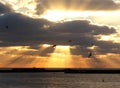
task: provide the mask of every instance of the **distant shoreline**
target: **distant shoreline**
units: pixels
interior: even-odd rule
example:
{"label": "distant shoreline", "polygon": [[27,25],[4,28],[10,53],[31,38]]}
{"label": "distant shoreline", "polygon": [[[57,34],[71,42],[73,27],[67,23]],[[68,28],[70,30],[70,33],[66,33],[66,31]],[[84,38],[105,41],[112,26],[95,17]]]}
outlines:
{"label": "distant shoreline", "polygon": [[77,73],[93,73],[91,74],[95,73],[98,73],[103,74],[101,73],[105,74],[105,73],[109,74],[113,74],[116,73],[114,74],[118,73],[119,74],[120,73],[120,69],[116,68],[115,69],[113,68],[102,68],[104,69],[100,68],[47,68],[49,69],[45,68],[0,68],[0,73],[9,73],[20,72],[18,73],[23,72],[27,72],[25,73],[29,72],[27,73],[32,72],[40,72],[38,73],[47,72],[58,72],[71,73],[71,74],[74,73],[72,74]]}

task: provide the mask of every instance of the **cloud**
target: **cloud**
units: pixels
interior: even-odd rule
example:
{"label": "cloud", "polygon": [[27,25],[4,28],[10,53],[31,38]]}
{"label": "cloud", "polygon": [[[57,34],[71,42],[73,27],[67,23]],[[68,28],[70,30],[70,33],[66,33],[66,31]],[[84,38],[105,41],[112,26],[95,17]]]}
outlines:
{"label": "cloud", "polygon": [[[48,21],[43,19],[33,19],[28,17],[21,14],[13,13],[9,13],[7,14],[6,14],[0,17],[0,23],[1,27],[0,30],[1,40],[3,40],[5,42],[14,43],[12,44],[16,43],[15,44],[23,43],[23,45],[27,43],[27,42],[30,43],[31,43],[32,40],[34,45],[35,42],[33,41],[40,41],[38,40],[43,38],[41,37],[45,35],[42,35],[46,33],[45,32],[47,31],[43,30],[44,25],[47,25],[52,23]],[[8,26],[8,28],[5,27]]]}
{"label": "cloud", "polygon": [[36,6],[36,14],[40,14],[44,13],[44,12],[48,7],[47,3],[48,4],[49,3],[45,0],[40,0],[42,1],[36,0],[37,5]]}
{"label": "cloud", "polygon": [[[118,59],[120,51],[120,43],[116,43],[112,41],[107,41],[99,40],[99,36],[107,35],[108,36],[109,36],[115,33],[117,37],[117,32],[115,28],[105,25],[100,26],[100,25],[95,24],[90,21],[86,20],[79,20],[69,21],[61,23],[56,23],[48,21],[49,20],[42,19],[36,18],[38,19],[31,18],[22,14],[13,12],[12,7],[6,4],[1,4],[3,5],[0,5],[0,14],[4,14],[0,16],[0,53],[1,61],[0,65],[6,67],[6,66],[19,67],[22,65],[30,67],[41,65],[42,67],[41,63],[41,61],[43,65],[52,58],[51,55],[57,53],[54,51],[58,48],[53,48],[52,45],[70,45],[70,51],[71,55],[68,54],[67,56],[70,56],[69,61],[66,60],[67,64],[70,60],[73,65],[75,65],[72,67],[81,67],[81,62],[79,61],[83,60],[83,67],[84,67],[84,61],[88,61],[85,63],[89,65],[89,63],[91,67],[103,67],[107,66],[108,67],[113,65],[107,63],[106,58],[109,58],[109,60],[114,61],[115,66],[118,67],[119,65]],[[91,0],[91,4],[89,1],[89,4],[84,7],[83,4],[87,2],[84,0],[74,0],[74,5],[72,7],[71,4],[73,0],[60,0],[53,0],[55,1],[49,0],[50,3],[48,3],[48,0],[41,0],[41,2],[36,0],[38,2],[36,10],[37,10],[37,14],[42,14],[45,10],[50,9],[54,9],[54,7],[53,2],[56,6],[55,7],[59,9],[65,8],[66,10],[70,10],[74,9],[79,10],[99,10],[97,11],[105,10],[107,11],[112,10],[116,10],[119,8],[117,4],[110,0],[104,0],[104,4],[102,0],[93,0],[97,2],[94,2]],[[81,58],[86,58],[88,55],[90,51],[93,54],[92,59],[83,59]],[[51,44],[51,46],[43,47],[43,44]],[[64,51],[60,51],[62,52],[56,52],[59,54],[64,53]],[[78,6],[82,7],[82,6],[85,8],[78,8]],[[106,2],[110,2],[108,6]],[[9,47],[11,46],[15,48],[13,48]],[[22,48],[17,48],[19,46]],[[65,2],[63,5],[63,1]],[[79,5],[77,5],[78,2]],[[1,10],[2,7],[3,10]],[[71,42],[68,41],[71,40]],[[93,43],[94,46],[92,46]],[[90,49],[93,48],[94,47],[94,49]],[[92,4],[95,3],[97,4]],[[50,62],[53,63],[55,62]],[[38,63],[37,65],[35,64]]]}
{"label": "cloud", "polygon": [[0,3],[0,14],[8,13],[9,12],[13,11],[12,7],[8,4],[6,4]]}
{"label": "cloud", "polygon": [[51,9],[53,10],[57,10],[55,9],[60,10],[74,10],[81,11],[79,10],[92,11],[102,11],[106,10],[104,11],[116,10],[120,9],[118,4],[116,3],[112,0],[103,0],[105,1],[101,0],[36,0],[36,4],[37,4],[36,8],[36,12],[37,14],[41,14],[47,10]]}
{"label": "cloud", "polygon": [[[85,56],[89,53],[87,52],[91,52],[91,49],[88,48],[91,47],[92,42],[96,48],[93,50],[98,54],[116,53],[120,53],[119,49],[120,43],[115,43],[111,41],[107,41],[97,40],[99,39],[97,36],[116,34],[117,33],[115,28],[109,27],[105,25],[103,26],[101,26],[94,24],[87,20],[80,20],[70,21],[62,23],[54,23],[44,19],[36,19],[30,18],[21,14],[15,13],[7,13],[7,14],[0,16],[0,45],[1,47],[10,46],[30,46],[30,48],[40,49],[38,48],[41,48],[37,46],[40,44],[50,44],[55,45],[53,44],[60,45],[68,45],[73,46],[76,48],[71,48],[71,52],[73,55],[77,55],[80,54],[84,56]],[[51,53],[53,50],[54,49],[48,48],[48,53]],[[40,54],[43,55],[48,55],[46,51]],[[73,42],[69,42],[70,39]],[[8,28],[5,27],[8,26]]]}

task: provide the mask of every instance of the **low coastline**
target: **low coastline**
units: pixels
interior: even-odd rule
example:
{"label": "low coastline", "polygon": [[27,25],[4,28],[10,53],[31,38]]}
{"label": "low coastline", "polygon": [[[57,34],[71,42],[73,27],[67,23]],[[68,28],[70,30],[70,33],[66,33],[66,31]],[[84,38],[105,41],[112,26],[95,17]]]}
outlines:
{"label": "low coastline", "polygon": [[0,73],[4,73],[5,72],[9,73],[14,72],[57,72],[72,73],[104,73],[102,74],[108,73],[106,74],[110,73],[112,74],[116,73],[120,73],[120,69],[116,68],[115,69],[111,68],[47,68],[49,69],[45,68],[0,68]]}

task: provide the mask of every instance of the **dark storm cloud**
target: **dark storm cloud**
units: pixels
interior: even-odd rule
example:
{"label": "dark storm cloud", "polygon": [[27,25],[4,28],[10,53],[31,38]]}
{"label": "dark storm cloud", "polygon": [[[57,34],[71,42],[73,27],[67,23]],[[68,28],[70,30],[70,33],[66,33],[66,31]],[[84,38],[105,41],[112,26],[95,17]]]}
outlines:
{"label": "dark storm cloud", "polygon": [[71,53],[74,55],[82,55],[83,57],[87,57],[91,51],[92,55],[93,54],[92,58],[93,57],[96,57],[94,55],[101,55],[105,55],[109,53],[115,54],[119,54],[120,52],[120,43],[114,43],[110,41],[100,41],[96,40],[92,42],[96,47],[96,48],[92,50],[87,47],[91,47],[91,43],[87,43],[89,44],[86,46],[85,46],[81,44],[80,45],[75,47],[76,48],[71,48]]}
{"label": "dark storm cloud", "polygon": [[[45,32],[47,31],[43,30],[43,26],[46,25],[50,24],[52,23],[48,21],[43,19],[33,19],[28,17],[21,14],[11,13],[7,13],[9,14],[6,14],[0,17],[0,37],[1,35],[0,39],[3,40],[5,41],[3,42],[9,42],[8,45],[11,41],[11,45],[13,43],[17,44],[18,42],[18,44],[21,43],[25,44],[28,43],[33,43],[34,45],[34,41],[36,42],[37,40],[38,42],[40,38],[41,40],[44,35],[45,37]],[[8,28],[5,27],[8,26]]]}
{"label": "dark storm cloud", "polygon": [[67,10],[76,10],[80,11],[81,10],[96,11],[105,11],[103,10],[107,11],[120,9],[119,7],[120,7],[118,4],[117,4],[112,0],[36,0],[37,4],[36,8],[36,12],[37,14],[41,14],[48,9],[53,9],[57,10],[55,9],[60,10],[62,9]]}
{"label": "dark storm cloud", "polygon": [[96,46],[98,46],[98,48],[96,48],[96,51],[101,54],[109,53],[113,53],[118,54],[120,53],[120,43],[115,43],[108,41],[96,41]]}
{"label": "dark storm cloud", "polygon": [[[61,23],[56,24],[50,27],[48,31],[52,34],[48,39],[54,41],[54,43],[59,45],[60,44],[64,45],[69,44],[67,45],[75,46],[75,48],[71,48],[71,53],[74,55],[81,55],[86,57],[87,56],[89,52],[93,52],[93,51],[98,54],[103,54],[112,53],[119,54],[120,52],[119,48],[120,44],[120,43],[115,43],[111,41],[106,41],[98,40],[98,37],[95,36],[100,35],[109,35],[117,33],[115,29],[113,27],[109,27],[104,25],[105,26],[101,26],[93,24],[89,21],[85,20],[75,20],[77,21],[73,21]],[[87,47],[92,47],[93,45],[97,47],[93,50],[92,50]],[[69,42],[70,39],[73,42]]]}
{"label": "dark storm cloud", "polygon": [[116,33],[115,29],[111,27],[111,28],[107,26],[102,26],[91,24],[91,22],[86,20],[74,20],[76,21],[72,21],[63,23],[59,23],[50,28],[50,30],[51,28],[53,33],[53,31],[56,32],[61,33],[59,32],[64,33],[73,33],[71,34],[76,33],[90,33],[94,35],[100,35],[98,34],[107,35],[114,33]]}
{"label": "dark storm cloud", "polygon": [[13,11],[11,6],[7,4],[4,4],[0,3],[0,14],[8,13],[9,12]]}
{"label": "dark storm cloud", "polygon": [[[72,48],[71,51],[73,54],[80,54],[84,56],[90,52],[91,50],[87,48],[92,46],[92,42],[93,43],[98,47],[94,51],[100,54],[113,53],[119,53],[119,48],[118,48],[120,44],[114,43],[110,41],[101,41],[96,38],[97,35],[109,35],[117,33],[115,29],[111,27],[105,26],[101,26],[93,24],[89,21],[85,20],[82,20],[70,21],[62,23],[56,23],[50,22],[44,19],[36,19],[30,18],[21,14],[13,13],[7,13],[7,14],[0,16],[0,41],[2,41],[0,44],[1,47],[6,46],[30,46],[31,48],[34,47],[37,49],[41,48],[37,46],[40,44],[50,44],[55,45],[53,44],[60,45],[69,45],[77,47],[73,49]],[[41,53],[41,55],[48,55],[51,51],[47,53]],[[48,28],[45,27],[47,24]],[[71,42],[68,41],[71,40]]]}
{"label": "dark storm cloud", "polygon": [[[54,41],[55,45],[57,43],[64,45],[64,44],[77,45],[81,45],[87,47],[85,46],[90,46],[90,43],[93,42],[97,41],[97,40],[96,36],[99,35],[106,35],[115,34],[116,32],[116,30],[114,28],[106,26],[100,26],[92,24],[88,21],[84,20],[76,20],[78,21],[73,21],[61,23],[55,24],[55,25],[50,27],[48,31],[51,35],[52,36],[48,37],[48,39]],[[69,40],[73,40],[74,41],[70,43]]]}

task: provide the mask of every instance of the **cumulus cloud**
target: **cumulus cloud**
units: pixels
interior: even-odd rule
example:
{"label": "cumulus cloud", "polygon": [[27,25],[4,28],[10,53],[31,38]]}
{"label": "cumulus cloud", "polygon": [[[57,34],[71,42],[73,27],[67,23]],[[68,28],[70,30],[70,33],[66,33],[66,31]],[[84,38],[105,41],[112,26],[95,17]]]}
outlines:
{"label": "cumulus cloud", "polygon": [[104,11],[104,10],[106,11],[115,10],[119,9],[119,5],[117,4],[112,0],[103,0],[105,1],[101,0],[36,0],[36,4],[37,4],[36,8],[36,12],[37,14],[41,14],[47,10],[50,9],[57,10],[55,9],[60,10],[76,10],[81,11],[79,10],[92,11]]}
{"label": "cumulus cloud", "polygon": [[[41,47],[37,47],[40,44],[48,44],[55,45],[53,44],[60,45],[68,45],[73,46],[76,48],[71,48],[71,51],[73,55],[77,55],[80,54],[84,56],[86,56],[86,52],[90,52],[92,50],[88,48],[91,47],[92,42],[96,48],[95,47],[94,51],[99,54],[115,53],[119,53],[120,51],[118,50],[120,45],[119,43],[115,43],[111,41],[106,41],[98,40],[98,35],[109,35],[117,33],[115,28],[110,27],[103,25],[105,26],[101,26],[91,23],[90,21],[84,20],[80,20],[70,21],[62,23],[54,23],[44,19],[36,19],[30,18],[21,14],[15,13],[10,13],[0,16],[0,42],[1,40],[0,45],[1,47],[6,46],[31,46],[29,47],[33,48],[35,47],[37,49]],[[53,50],[51,47],[47,49],[48,53],[51,53]],[[45,52],[41,53],[41,55],[47,55],[45,50]],[[5,27],[8,26],[8,28]],[[71,42],[68,41],[71,40]]]}
{"label": "cumulus cloud", "polygon": [[12,7],[8,4],[6,4],[0,3],[0,14],[8,13],[9,12],[13,11]]}

